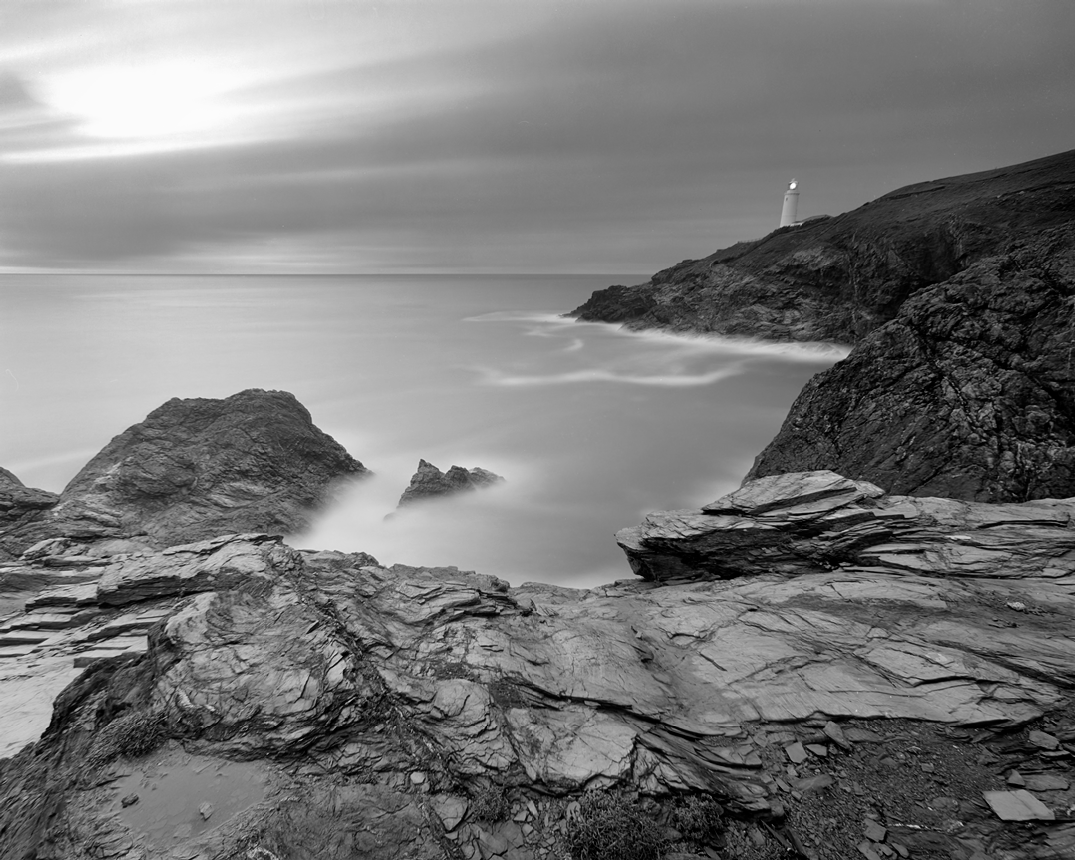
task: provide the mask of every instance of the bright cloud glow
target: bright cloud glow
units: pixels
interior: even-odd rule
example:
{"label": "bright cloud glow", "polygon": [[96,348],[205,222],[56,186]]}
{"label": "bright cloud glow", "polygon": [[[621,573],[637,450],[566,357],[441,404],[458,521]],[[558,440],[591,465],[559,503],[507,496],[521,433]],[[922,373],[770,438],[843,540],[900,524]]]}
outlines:
{"label": "bright cloud glow", "polygon": [[131,139],[202,133],[225,124],[227,115],[218,98],[227,88],[218,70],[211,70],[198,63],[165,62],[150,65],[101,67],[82,71],[53,81],[48,96],[51,103],[61,110],[82,119],[82,132],[92,137]]}

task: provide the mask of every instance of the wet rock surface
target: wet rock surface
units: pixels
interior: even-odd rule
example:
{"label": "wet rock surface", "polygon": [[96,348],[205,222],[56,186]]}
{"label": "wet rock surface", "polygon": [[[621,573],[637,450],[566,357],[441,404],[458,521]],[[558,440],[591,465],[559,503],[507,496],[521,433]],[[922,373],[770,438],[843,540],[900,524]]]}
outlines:
{"label": "wet rock surface", "polygon": [[1075,496],[1075,367],[1070,359],[1075,329],[1075,228],[1045,233],[1013,252],[981,261],[946,282],[918,292],[901,307],[895,319],[868,335],[845,360],[814,377],[799,395],[778,435],[758,457],[747,478],[824,468],[880,484],[895,493],[1000,502]]}
{"label": "wet rock surface", "polygon": [[22,517],[17,526],[0,534],[0,547],[10,559],[44,539],[57,537],[87,541],[143,535],[157,547],[239,531],[293,532],[307,526],[310,511],[322,505],[336,480],[363,475],[367,470],[330,437],[313,425],[309,412],[288,392],[251,389],[224,399],[173,399],[150,413],[145,420],[116,437],[75,476],[54,504],[34,517]]}
{"label": "wet rock surface", "polygon": [[[163,550],[121,553],[79,574],[90,579],[41,593],[7,624],[14,631],[71,618],[58,639],[34,647],[71,667],[76,652],[140,631],[140,644],[93,661],[65,688],[56,679],[53,716],[43,737],[0,764],[0,851],[4,856],[157,858],[565,857],[585,790],[618,790],[665,833],[666,856],[1000,858],[1060,858],[1075,845],[1072,684],[1075,673],[1072,502],[996,506],[888,497],[879,488],[826,472],[760,480],[691,514],[653,515],[635,539],[646,552],[681,553],[674,574],[584,591],[538,584],[512,588],[495,577],[446,568],[384,567],[368,555],[293,550],[268,535],[236,535]],[[145,786],[196,778],[193,760],[224,773],[237,761],[256,768],[264,796],[233,799],[223,790],[154,825]],[[723,812],[719,833],[690,825],[691,797],[718,801]],[[703,519],[732,540],[706,545],[725,567],[697,564]],[[28,653],[0,661],[39,678],[45,674]],[[832,546],[850,547],[860,564],[833,564]],[[41,554],[21,565],[44,568]]]}
{"label": "wet rock surface", "polygon": [[504,482],[504,478],[485,469],[477,467],[470,469],[454,465],[445,473],[440,471],[437,467],[421,458],[408,487],[401,496],[397,506],[401,507],[429,499],[452,495],[495,485]]}

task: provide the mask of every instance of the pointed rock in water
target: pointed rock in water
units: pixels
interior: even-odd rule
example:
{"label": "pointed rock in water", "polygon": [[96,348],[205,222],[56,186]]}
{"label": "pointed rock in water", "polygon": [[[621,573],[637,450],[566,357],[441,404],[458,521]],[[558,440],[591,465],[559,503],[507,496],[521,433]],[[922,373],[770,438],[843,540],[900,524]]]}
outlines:
{"label": "pointed rock in water", "polygon": [[224,399],[172,399],[114,439],[79,472],[50,509],[6,532],[0,541],[14,555],[45,538],[63,536],[87,541],[144,534],[160,547],[236,532],[294,533],[308,525],[310,513],[327,500],[335,481],[368,473],[364,466],[313,424],[309,412],[288,392],[251,389]]}
{"label": "pointed rock in water", "polygon": [[421,500],[443,496],[490,486],[504,482],[504,478],[490,471],[477,467],[469,469],[454,465],[446,473],[442,473],[437,467],[425,460],[421,459],[408,487],[401,496],[398,505],[401,507]]}

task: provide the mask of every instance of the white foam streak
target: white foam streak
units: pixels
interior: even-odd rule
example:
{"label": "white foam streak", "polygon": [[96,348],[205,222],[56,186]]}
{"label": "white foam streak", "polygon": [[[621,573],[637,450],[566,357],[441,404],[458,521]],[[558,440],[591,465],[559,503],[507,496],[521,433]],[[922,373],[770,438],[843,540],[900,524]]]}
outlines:
{"label": "white foam streak", "polygon": [[633,330],[617,323],[582,321],[549,312],[500,311],[465,318],[465,322],[518,322],[531,324],[525,333],[546,337],[562,336],[567,330],[592,328],[616,336],[672,345],[688,346],[700,352],[749,356],[772,356],[784,359],[814,362],[840,360],[849,354],[850,348],[840,344],[822,341],[790,342],[770,341],[758,338],[737,337],[715,334],[676,332],[658,329]]}
{"label": "white foam streak", "polygon": [[692,374],[669,373],[645,375],[621,373],[606,369],[594,368],[543,375],[512,375],[488,368],[476,368],[482,376],[482,384],[509,387],[554,385],[607,382],[646,386],[657,386],[679,388],[709,385],[739,374],[742,368],[737,364],[704,373]]}

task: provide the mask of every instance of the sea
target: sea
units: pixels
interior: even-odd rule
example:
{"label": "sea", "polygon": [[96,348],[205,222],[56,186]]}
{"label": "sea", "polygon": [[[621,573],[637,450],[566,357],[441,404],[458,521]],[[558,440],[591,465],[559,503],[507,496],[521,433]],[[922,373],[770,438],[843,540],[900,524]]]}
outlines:
{"label": "sea", "polygon": [[[250,387],[291,391],[310,411],[315,422],[375,474],[343,488],[307,531],[286,537],[295,547],[368,552],[384,564],[451,566],[492,574],[517,585],[529,580],[585,588],[633,576],[615,540],[616,530],[637,524],[651,511],[697,507],[737,488],[756,454],[771,440],[805,381],[847,354],[843,347],[631,332],[610,324],[576,322],[563,316],[605,285],[644,281],[638,275],[385,275],[283,276],[31,275],[0,275],[0,463],[28,485],[58,492],[108,440],[172,397],[224,397]],[[507,479],[496,487],[395,511],[398,500],[422,457],[445,471],[452,465],[487,468]]]}

